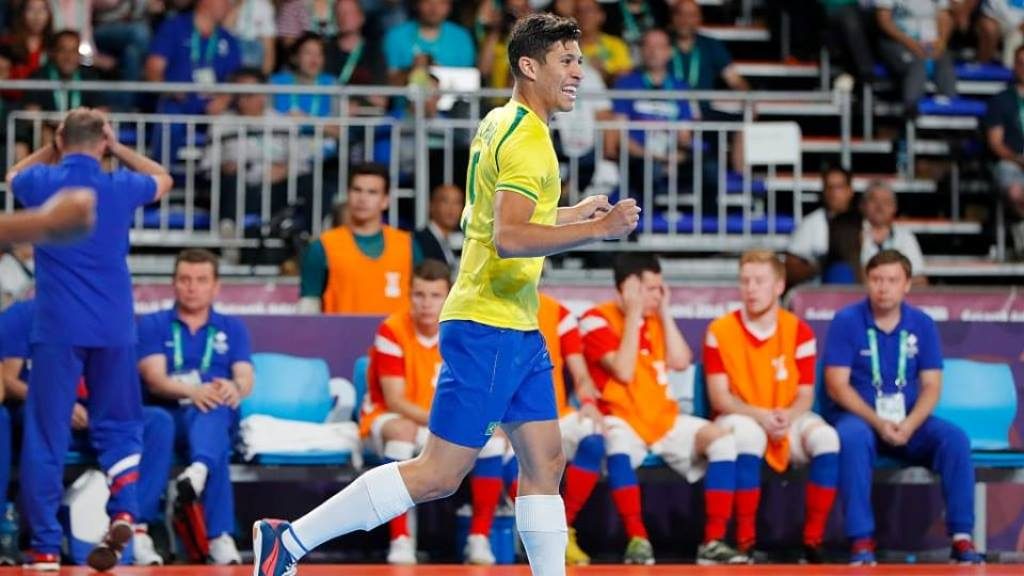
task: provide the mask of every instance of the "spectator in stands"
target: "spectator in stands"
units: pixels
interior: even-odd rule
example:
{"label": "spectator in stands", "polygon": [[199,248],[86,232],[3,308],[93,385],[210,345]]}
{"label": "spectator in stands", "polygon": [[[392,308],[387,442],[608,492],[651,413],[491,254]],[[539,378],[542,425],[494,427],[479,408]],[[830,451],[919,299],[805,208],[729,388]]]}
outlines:
{"label": "spectator in stands", "polygon": [[994,170],[996,182],[1017,223],[1012,227],[1014,251],[1019,255],[1024,255],[1024,129],[1020,112],[1020,103],[1024,95],[1024,47],[1018,47],[1014,53],[1014,83],[989,101],[984,122],[988,147],[997,160]]}
{"label": "spectator in stands", "polygon": [[0,258],[0,309],[5,309],[14,302],[30,298],[34,295],[35,279],[34,249],[32,244],[26,243],[19,243],[11,246]]}
{"label": "spectator in stands", "polygon": [[[749,91],[750,87],[746,79],[739,74],[724,43],[717,39],[699,33],[703,20],[701,8],[695,0],[680,0],[672,7],[672,21],[675,32],[675,43],[670,68],[672,75],[685,83],[691,90],[715,90],[723,87],[737,91]],[[712,101],[704,100],[691,112],[708,121],[743,121],[740,115],[723,112],[712,107]],[[732,138],[729,152],[731,169],[741,173],[743,167],[743,141],[739,132]],[[710,138],[708,154],[704,158],[717,158],[717,138]],[[710,170],[708,182],[717,181],[717,176]],[[709,198],[705,195],[713,207],[713,197]]]}
{"label": "spectator in stands", "polygon": [[880,33],[880,54],[890,72],[902,82],[902,101],[906,115],[911,117],[916,115],[919,102],[925,91],[925,84],[931,78],[935,83],[939,94],[948,99],[956,96],[956,80],[953,58],[947,47],[953,24],[948,0],[875,0],[876,20]]}
{"label": "spectator in stands", "polygon": [[582,33],[580,41],[580,47],[589,65],[598,72],[606,85],[614,84],[617,77],[634,69],[629,46],[620,38],[606,33],[602,30],[606,20],[606,15],[597,0],[576,0],[574,12]]}
{"label": "spectator in stands", "polygon": [[[224,82],[241,66],[241,53],[236,38],[222,26],[230,7],[229,0],[199,0],[193,11],[180,14],[164,21],[155,35],[145,66],[144,79],[153,82],[188,82],[206,86]],[[208,93],[204,95],[190,94],[178,94],[163,99],[160,108],[164,113],[201,114],[217,115],[226,110],[230,103],[230,95],[212,96]]]}
{"label": "spectator in stands", "polygon": [[269,0],[235,0],[225,20],[225,26],[237,38],[241,52],[241,63],[243,67],[260,69],[265,75],[270,75],[276,68],[277,63],[276,52],[277,28],[274,4]]}
{"label": "spectator in stands", "polygon": [[48,40],[53,31],[53,17],[48,0],[23,0],[13,21],[9,34],[3,38],[3,43],[10,48],[13,59],[13,64],[10,76],[13,79],[24,79],[29,77],[44,64]]}
{"label": "spectator in stands", "polygon": [[908,258],[915,273],[911,280],[913,285],[927,285],[927,277],[923,274],[924,260],[920,246],[913,232],[894,225],[898,208],[896,196],[888,185],[880,180],[870,183],[863,198],[862,209],[864,217],[863,234],[861,241],[861,266],[865,265],[876,254],[883,250],[896,250]]}
{"label": "spectator in stands", "polygon": [[848,69],[861,83],[870,83],[874,77],[874,58],[868,34],[869,27],[865,23],[859,0],[819,0],[824,8],[827,25],[826,43],[832,53],[843,53],[848,65]]}
{"label": "spectator in stands", "polygon": [[459,262],[455,252],[461,250],[462,236],[460,229],[460,219],[465,203],[464,192],[456,185],[448,184],[433,187],[430,194],[429,215],[429,223],[415,233],[414,239],[424,259],[434,259],[446,263],[450,269],[456,270]]}
{"label": "spectator in stands", "polygon": [[216,312],[212,306],[219,289],[218,258],[204,249],[185,249],[176,258],[173,280],[175,303],[171,309],[142,316],[138,321],[138,370],[150,394],[168,401],[176,423],[178,443],[187,449],[189,466],[176,478],[177,495],[176,510],[184,510],[202,500],[206,530],[196,533],[208,535],[208,553],[215,564],[240,564],[241,560],[232,535],[235,526],[234,497],[229,468],[233,448],[232,437],[238,423],[239,403],[252,392],[254,380],[249,331],[239,319]]}
{"label": "spectator in stands", "polygon": [[[364,86],[369,85],[382,85],[387,83],[387,70],[380,42],[369,40],[365,31],[366,21],[363,9],[358,0],[338,0],[334,6],[339,29],[338,34],[325,45],[325,72],[335,79],[338,84],[343,86],[352,85]],[[387,98],[379,96],[369,96],[364,98],[357,98],[350,102],[350,113],[358,113],[363,106],[386,107]],[[355,109],[351,109],[354,103]]]}
{"label": "spectator in stands", "polygon": [[868,299],[840,310],[831,322],[825,353],[825,380],[828,393],[837,406],[828,419],[838,432],[842,448],[839,460],[840,488],[846,536],[852,541],[851,564],[875,564],[875,526],[871,500],[872,472],[877,456],[890,456],[905,462],[928,466],[941,477],[945,502],[947,531],[952,538],[951,561],[978,565],[983,561],[972,544],[974,489],[975,477],[968,438],[959,427],[932,415],[941,393],[943,360],[936,323],[923,311],[904,302],[913,273],[909,260],[897,251],[885,250],[875,255],[866,266]]}
{"label": "spectator in stands", "polygon": [[308,32],[324,38],[334,37],[338,32],[338,22],[333,2],[329,0],[284,0],[278,4],[277,15],[277,33],[285,49],[291,49],[296,41]]}
{"label": "spectator in stands", "polygon": [[[125,81],[137,81],[141,78],[145,57],[151,41],[152,32],[148,21],[148,2],[143,0],[93,0],[94,28],[93,32],[98,53],[115,57],[119,68],[118,77]],[[134,101],[131,94],[122,93],[125,97],[122,103],[129,108]]]}
{"label": "spectator in stands", "polygon": [[853,200],[852,174],[839,166],[831,166],[822,174],[823,196],[823,206],[802,219],[790,240],[785,261],[787,282],[790,288],[811,279],[820,278],[823,283],[854,283],[858,277],[861,248],[862,217]]}
{"label": "spectator in stands", "polygon": [[[143,407],[142,457],[139,463],[140,479],[138,488],[140,513],[136,530],[134,556],[136,565],[163,564],[163,559],[156,551],[146,532],[146,523],[160,519],[160,500],[166,486],[166,477],[171,465],[169,454],[173,448],[174,424],[168,413],[158,408]],[[0,339],[3,343],[2,368],[3,387],[13,411],[14,421],[19,427],[24,418],[24,403],[27,397],[31,370],[31,334],[36,311],[36,301],[29,299],[14,304],[0,316]],[[90,416],[90,397],[88,391],[88,381],[82,380],[78,385],[77,397],[70,419],[70,426],[72,430],[71,449],[76,451],[92,452],[89,436]]]}
{"label": "spectator in stands", "polygon": [[[204,170],[213,171],[213,159],[220,158],[220,223],[222,236],[232,237],[236,230],[235,225],[238,221],[238,207],[242,208],[243,221],[245,214],[262,214],[263,178],[268,178],[270,185],[269,211],[271,215],[286,207],[288,202],[288,176],[290,166],[296,172],[299,197],[311,202],[313,149],[311,137],[299,135],[293,147],[289,129],[285,126],[269,127],[264,122],[281,116],[267,105],[268,95],[260,93],[235,94],[234,113],[249,124],[245,126],[222,123],[213,124],[211,138],[201,164]],[[265,83],[265,79],[259,69],[242,69],[232,75],[230,82],[252,85]],[[238,195],[238,180],[243,179],[243,199]],[[213,152],[216,145],[220,147],[219,154]]]}
{"label": "spectator in stands", "polygon": [[401,86],[406,84],[409,72],[413,67],[415,58],[421,55],[430,57],[436,66],[471,67],[476,66],[476,51],[472,37],[465,28],[447,20],[452,8],[452,0],[417,0],[416,18],[388,30],[384,40],[384,50],[390,80],[392,84]]}
{"label": "spectator in stands", "polygon": [[669,21],[669,6],[673,4],[671,0],[606,0],[601,2],[606,12],[607,18],[604,28],[607,33],[624,39],[628,44],[634,47],[639,45],[644,34],[651,29],[662,27]]}
{"label": "spectator in stands", "polygon": [[996,59],[1001,41],[1002,47],[1002,61],[1007,68],[1014,68],[1016,51],[1024,42],[1024,5],[1014,0],[985,0],[982,5],[981,12],[977,27],[978,35],[978,49],[977,60],[982,63],[987,63]]}
{"label": "spectator in stands", "polygon": [[[653,163],[653,180],[657,189],[662,190],[667,186],[668,165],[673,162],[681,163],[688,158],[692,135],[691,131],[678,129],[644,130],[629,130],[627,147],[630,158],[629,173],[629,185],[631,192],[639,196],[645,184],[645,164],[649,155]],[[688,88],[686,82],[673,75],[669,70],[672,53],[670,38],[664,30],[654,28],[643,34],[641,45],[641,65],[631,73],[621,76],[614,85],[614,89],[633,90],[683,90]],[[657,99],[619,99],[614,101],[613,108],[616,115],[628,121],[661,121],[670,122],[691,119],[690,104],[680,100],[661,98]],[[608,132],[605,144],[610,154],[617,156],[619,152],[618,132]],[[676,139],[674,147],[671,139]]]}
{"label": "spectator in stands", "polygon": [[736,463],[736,536],[740,552],[751,554],[756,542],[757,511],[759,506],[761,469],[765,463],[781,474],[792,466],[810,466],[810,479],[805,490],[804,561],[816,564],[823,563],[823,542],[826,523],[834,501],[838,475],[839,440],[835,430],[813,411],[816,373],[816,341],[814,333],[804,321],[780,307],[779,301],[785,289],[784,266],[772,251],[754,250],[743,254],[740,260],[739,286],[742,308],[715,319],[708,327],[703,353],[708,395],[713,412],[719,415],[715,423],[731,431],[735,438],[738,455]]}
{"label": "spectator in stands", "polygon": [[[306,32],[291,44],[289,62],[290,71],[282,71],[275,74],[270,78],[271,84],[278,85],[313,86],[331,86],[335,84],[335,79],[324,72],[324,46],[320,36]],[[302,117],[324,118],[336,115],[336,108],[332,104],[332,98],[325,94],[275,94],[274,99],[274,107],[279,113]]]}
{"label": "spectator in stands", "polygon": [[94,66],[105,71],[111,71],[116,64],[115,60],[109,56],[99,54],[96,49],[95,41],[93,35],[93,0],[50,0],[54,31],[71,30],[77,32],[81,41],[80,50],[82,58],[86,65]]}
{"label": "spectator in stands", "polygon": [[675,33],[675,49],[672,57],[671,66],[673,75],[686,82],[689,88],[695,90],[712,90],[717,88],[720,82],[730,89],[738,91],[748,91],[750,87],[746,80],[737,72],[727,49],[722,41],[699,33],[702,23],[702,13],[700,7],[695,0],[681,0],[675,3],[672,13],[672,21]]}
{"label": "spectator in stands", "polygon": [[[71,30],[63,30],[54,34],[49,41],[47,63],[29,77],[32,79],[72,81],[87,80],[97,80],[98,76],[93,69],[81,65],[79,47],[80,42],[79,33]],[[71,110],[83,106],[91,108],[107,108],[105,94],[98,91],[62,90],[28,91],[24,99],[24,109],[66,113]]]}
{"label": "spectator in stands", "polygon": [[629,540],[625,556],[626,563],[649,565],[654,563],[654,555],[642,517],[641,500],[635,470],[650,452],[659,455],[665,463],[691,483],[705,476],[705,504],[706,518],[703,542],[698,549],[697,559],[700,564],[746,564],[749,558],[725,544],[726,526],[732,514],[736,475],[736,446],[733,436],[724,429],[704,419],[680,414],[677,402],[666,394],[668,371],[683,371],[692,364],[692,353],[679,330],[670,310],[669,290],[662,280],[660,264],[652,255],[621,254],[614,265],[614,275],[619,298],[591,309],[581,317],[580,324],[589,371],[601,394],[599,406],[606,416],[604,422],[607,453],[607,469],[614,502],[623,520]]}
{"label": "spectator in stands", "polygon": [[386,167],[374,164],[364,164],[351,168],[348,181],[347,212],[350,224],[331,229],[311,244],[303,258],[299,310],[306,313],[349,314],[390,314],[407,305],[409,284],[413,267],[421,260],[418,247],[410,234],[384,224],[383,215],[388,210],[391,181]]}
{"label": "spectator in stands", "polygon": [[499,4],[489,1],[480,2],[476,18],[477,37],[480,47],[477,57],[477,67],[489,86],[495,88],[511,88],[512,81],[506,43],[506,39],[512,25],[519,18],[533,12],[528,0],[508,0]]}

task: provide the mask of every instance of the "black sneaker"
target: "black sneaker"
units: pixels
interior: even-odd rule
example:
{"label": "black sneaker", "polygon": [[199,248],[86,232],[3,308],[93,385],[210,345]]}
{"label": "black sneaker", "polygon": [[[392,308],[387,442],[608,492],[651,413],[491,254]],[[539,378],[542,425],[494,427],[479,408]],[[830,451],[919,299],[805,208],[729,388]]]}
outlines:
{"label": "black sneaker", "polygon": [[815,546],[805,544],[800,562],[802,564],[810,564],[814,565],[827,563],[825,553],[824,547],[819,544]]}

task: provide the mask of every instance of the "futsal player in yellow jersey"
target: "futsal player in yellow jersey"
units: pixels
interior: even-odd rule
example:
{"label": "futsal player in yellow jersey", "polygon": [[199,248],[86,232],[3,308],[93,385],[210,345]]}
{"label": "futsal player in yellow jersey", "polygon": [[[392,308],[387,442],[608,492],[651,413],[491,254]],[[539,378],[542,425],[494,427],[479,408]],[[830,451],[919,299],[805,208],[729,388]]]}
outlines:
{"label": "futsal player in yellow jersey", "polygon": [[254,526],[254,576],[291,576],[299,559],[324,541],[357,530],[371,530],[419,503],[451,495],[471,469],[488,437],[501,425],[521,463],[515,518],[534,576],[563,576],[567,531],[559,485],[564,465],[548,352],[537,325],[538,285],[544,257],[597,240],[621,238],[636,228],[640,209],[629,198],[611,206],[604,196],[591,197],[572,207],[557,208],[561,179],[547,125],[554,113],[572,111],[582,76],[582,55],[578,44],[580,32],[575,21],[548,14],[531,14],[516,22],[508,39],[509,63],[515,79],[512,101],[484,117],[472,144],[463,222],[466,235],[458,277],[441,314],[440,350],[443,361],[429,423],[431,434],[422,453],[415,459],[374,468],[298,521],[260,520]]}

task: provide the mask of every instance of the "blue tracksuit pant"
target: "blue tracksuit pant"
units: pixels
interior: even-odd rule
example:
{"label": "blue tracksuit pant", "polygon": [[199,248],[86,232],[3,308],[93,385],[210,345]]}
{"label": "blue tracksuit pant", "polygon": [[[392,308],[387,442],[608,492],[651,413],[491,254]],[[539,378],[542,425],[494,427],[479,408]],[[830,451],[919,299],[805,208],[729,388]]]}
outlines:
{"label": "blue tracksuit pant", "polygon": [[871,502],[873,466],[879,455],[895,457],[913,464],[927,467],[940,476],[946,507],[947,529],[950,535],[957,533],[971,533],[974,525],[974,469],[971,462],[969,439],[960,428],[942,419],[930,417],[917,429],[905,446],[893,447],[881,440],[867,422],[852,414],[844,413],[834,419],[833,425],[838,432],[841,448],[839,456],[839,490],[844,510],[846,536],[852,539],[874,536],[875,525]]}

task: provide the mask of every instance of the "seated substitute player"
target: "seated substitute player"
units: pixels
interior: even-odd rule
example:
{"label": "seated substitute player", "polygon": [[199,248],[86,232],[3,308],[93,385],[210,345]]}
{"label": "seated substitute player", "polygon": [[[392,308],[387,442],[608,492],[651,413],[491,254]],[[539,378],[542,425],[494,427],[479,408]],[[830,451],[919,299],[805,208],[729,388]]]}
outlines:
{"label": "seated substitute player", "polygon": [[[838,408],[828,415],[839,436],[842,449],[839,457],[840,497],[843,507],[846,535],[852,542],[851,564],[875,564],[874,521],[871,498],[873,464],[880,454],[930,468],[941,477],[946,510],[947,530],[952,539],[951,559],[957,563],[980,564],[983,558],[975,551],[971,538],[974,521],[974,474],[968,437],[959,427],[932,415],[942,389],[942,355],[938,332],[933,320],[924,311],[903,302],[911,287],[912,265],[898,250],[882,250],[868,261],[865,270],[869,298],[840,310],[832,321],[824,354],[827,392]],[[952,385],[970,385],[961,381]]]}
{"label": "seated substitute player", "polygon": [[405,512],[415,504],[451,495],[470,471],[487,441],[501,426],[519,458],[520,483],[515,505],[516,527],[535,576],[559,576],[565,573],[564,561],[567,539],[564,504],[559,492],[564,465],[548,352],[538,329],[538,284],[545,258],[598,240],[621,238],[636,229],[640,210],[633,199],[622,199],[612,207],[604,196],[592,196],[571,207],[558,208],[562,182],[548,124],[555,113],[572,111],[583,74],[578,27],[573,20],[537,12],[517,20],[508,38],[509,64],[515,78],[512,100],[487,114],[474,137],[467,186],[467,204],[463,217],[466,238],[458,276],[442,310],[439,344],[443,360],[429,422],[430,435],[422,453],[414,460],[375,467],[294,523],[268,519],[254,523],[254,576],[292,576],[301,557],[328,540],[357,530],[369,530]]}
{"label": "seated substitute player", "polygon": [[176,258],[173,280],[175,303],[173,308],[140,317],[138,323],[138,370],[152,395],[179,403],[170,409],[175,419],[178,444],[187,447],[189,464],[176,480],[177,494],[175,509],[181,520],[179,530],[187,533],[192,557],[208,556],[216,564],[239,564],[241,560],[232,535],[235,527],[234,494],[229,471],[233,436],[238,420],[238,408],[241,400],[251,393],[254,380],[248,329],[240,320],[214,311],[213,303],[219,290],[219,272],[217,256],[203,249],[185,249]]}
{"label": "seated substitute player", "polygon": [[[410,309],[389,316],[378,329],[371,352],[367,396],[360,422],[361,435],[386,462],[400,462],[408,460],[423,449],[428,435],[427,422],[442,361],[438,345],[439,319],[442,306],[451,286],[451,271],[443,262],[429,259],[414,268],[410,296]],[[471,478],[473,516],[465,552],[467,563],[491,566],[496,562],[490,546],[489,533],[501,491],[502,458],[507,444],[505,436],[495,434],[485,445],[476,462]],[[413,564],[417,563],[415,546],[407,524],[407,513],[390,520],[391,541],[387,561],[392,564]]]}
{"label": "seated substitute player", "polygon": [[698,550],[697,562],[701,564],[746,564],[749,558],[725,544],[726,527],[732,513],[735,484],[736,447],[733,436],[721,427],[701,418],[679,414],[677,401],[668,394],[667,370],[685,370],[692,362],[692,353],[670,314],[668,289],[662,280],[660,264],[654,256],[623,254],[616,261],[613,272],[620,299],[602,304],[586,312],[580,319],[585,354],[590,372],[601,394],[600,407],[606,415],[604,419],[609,482],[615,504],[624,522],[629,541],[625,556],[625,563],[654,564],[654,555],[642,518],[641,501],[635,470],[650,452],[660,456],[666,464],[692,483],[704,476],[706,512],[705,537]]}
{"label": "seated substitute player", "polygon": [[816,365],[816,340],[811,328],[802,320],[779,306],[779,299],[785,290],[784,263],[771,251],[753,250],[743,254],[740,260],[740,293],[742,308],[717,318],[709,325],[704,346],[704,362],[708,394],[717,424],[732,431],[737,447],[735,511],[737,523],[736,536],[739,550],[750,556],[756,540],[756,523],[760,492],[760,474],[763,461],[779,473],[791,465],[810,465],[810,475],[805,498],[804,557],[808,563],[821,563],[824,530],[835,496],[838,471],[839,439],[834,429],[812,411]]}

